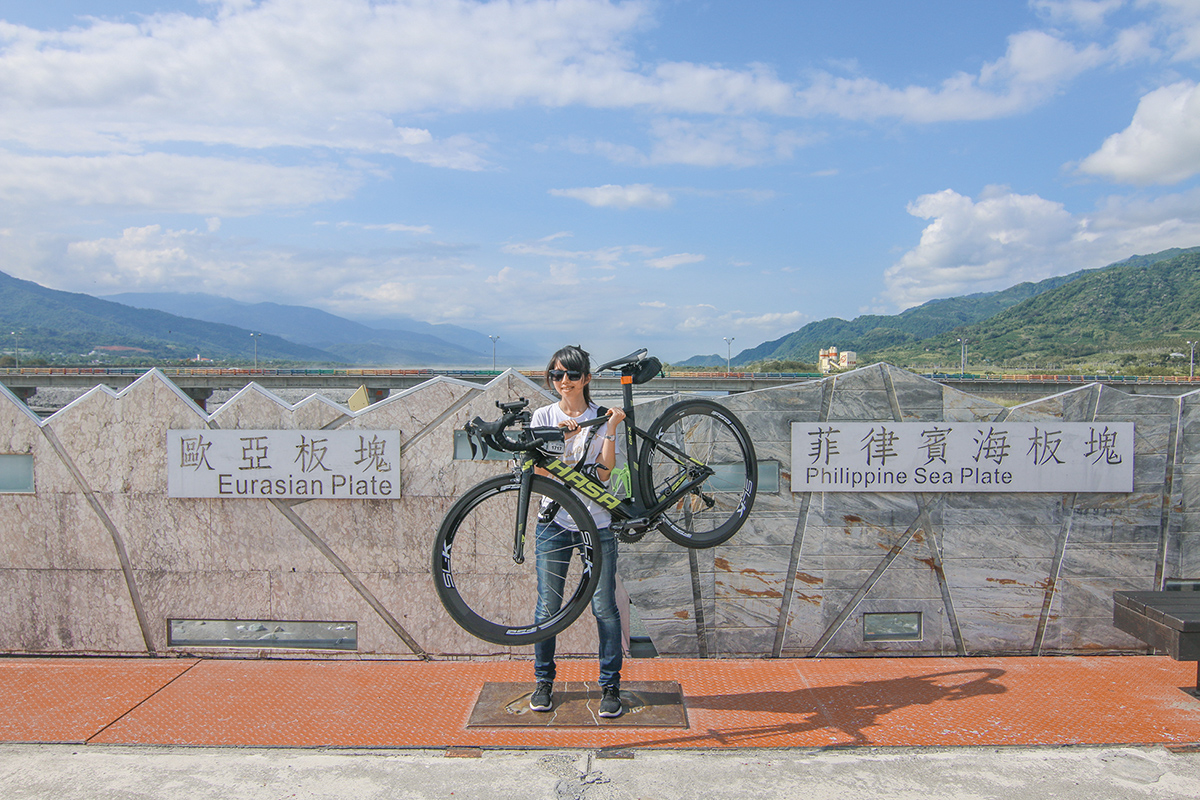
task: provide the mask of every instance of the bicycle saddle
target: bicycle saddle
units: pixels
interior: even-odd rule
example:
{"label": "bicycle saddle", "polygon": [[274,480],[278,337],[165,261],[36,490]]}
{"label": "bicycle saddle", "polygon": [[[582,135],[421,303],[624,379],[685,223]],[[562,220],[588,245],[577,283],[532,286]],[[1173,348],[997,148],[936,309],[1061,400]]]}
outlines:
{"label": "bicycle saddle", "polygon": [[616,369],[639,362],[648,352],[646,348],[640,348],[639,350],[600,366],[595,370],[597,373],[607,370]]}

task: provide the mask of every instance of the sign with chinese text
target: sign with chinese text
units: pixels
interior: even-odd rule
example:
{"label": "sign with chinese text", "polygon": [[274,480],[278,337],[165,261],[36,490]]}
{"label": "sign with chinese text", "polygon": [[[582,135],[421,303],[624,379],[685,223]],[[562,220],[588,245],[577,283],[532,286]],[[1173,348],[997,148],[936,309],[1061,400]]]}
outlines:
{"label": "sign with chinese text", "polygon": [[203,430],[168,430],[168,493],[170,497],[199,498],[391,499],[399,497],[400,431],[328,430]]}
{"label": "sign with chinese text", "polygon": [[928,423],[846,422],[806,423],[792,423],[792,492],[1131,492],[1133,488],[1134,423],[1024,422],[1000,423],[933,422]]}

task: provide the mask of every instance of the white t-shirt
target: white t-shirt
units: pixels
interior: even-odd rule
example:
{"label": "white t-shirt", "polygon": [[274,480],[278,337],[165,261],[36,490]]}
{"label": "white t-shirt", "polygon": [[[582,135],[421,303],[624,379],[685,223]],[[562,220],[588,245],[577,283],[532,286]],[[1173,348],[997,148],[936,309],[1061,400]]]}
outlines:
{"label": "white t-shirt", "polygon": [[[596,462],[603,446],[607,428],[605,422],[596,433],[585,457],[582,451],[589,431],[581,429],[576,435],[567,440],[567,450],[560,460],[569,465],[575,467]],[[571,417],[563,411],[557,402],[533,411],[531,423],[532,427],[556,427]],[[598,529],[608,527],[611,523],[611,515],[607,509],[581,494],[576,492],[575,497],[584,502]],[[583,413],[573,418],[578,424],[598,417],[598,405],[592,402]],[[575,526],[567,512],[560,510],[554,521],[568,529],[575,530]],[[615,443],[615,452],[619,458],[621,444],[619,436]]]}

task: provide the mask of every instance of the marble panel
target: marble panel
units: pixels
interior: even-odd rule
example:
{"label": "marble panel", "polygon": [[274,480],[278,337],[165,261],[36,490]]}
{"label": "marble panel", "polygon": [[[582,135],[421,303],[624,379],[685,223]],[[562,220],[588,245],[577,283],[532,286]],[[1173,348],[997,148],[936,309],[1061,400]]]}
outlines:
{"label": "marble panel", "polygon": [[741,627],[731,624],[719,628],[710,636],[709,658],[761,657],[770,655],[773,648],[775,633],[775,627]]}
{"label": "marble panel", "polygon": [[297,403],[292,412],[291,423],[289,427],[300,430],[320,430],[331,426],[335,428],[340,420],[348,420],[348,409],[323,396],[314,394]]}
{"label": "marble panel", "polygon": [[216,499],[203,501],[212,505],[208,538],[213,542],[212,557],[225,562],[225,568],[241,571],[265,569],[273,573],[297,572],[304,574],[338,571],[311,542],[267,500],[233,500]]}
{"label": "marble panel", "polygon": [[760,513],[756,500],[755,509],[742,527],[726,544],[718,547],[738,548],[768,546],[781,546],[790,548],[795,537],[796,523],[796,516],[794,512],[772,514],[765,512]]}
{"label": "marble panel", "polygon": [[380,430],[399,430],[403,432],[402,440],[406,443],[414,437],[420,436],[445,413],[468,396],[482,393],[484,389],[474,384],[439,377],[400,393],[394,394],[354,414],[341,427],[347,429]]}
{"label": "marble panel", "polygon": [[731,599],[757,599],[774,602],[777,607],[783,596],[787,576],[787,572],[767,572],[756,570],[719,573],[714,577],[714,588],[716,599],[720,602]]}
{"label": "marble panel", "polygon": [[734,394],[721,398],[721,402],[740,416],[744,413],[771,412],[779,411],[816,413],[820,411],[823,400],[825,383],[830,379],[820,379],[753,391]]}
{"label": "marble panel", "polygon": [[[1050,552],[1043,558],[973,558],[949,559],[944,562],[946,581],[957,604],[963,602],[973,605],[983,602],[982,598],[995,598],[995,592],[1009,593],[1019,605],[1031,598],[1038,598],[1039,606],[1052,573],[1054,552]],[[975,592],[983,592],[975,600]]]}
{"label": "marble panel", "polygon": [[434,541],[447,502],[428,502],[368,500],[350,501],[314,501],[293,507],[295,513],[355,572],[415,572],[428,570]]}
{"label": "marble panel", "polygon": [[1050,397],[1031,401],[1011,408],[1007,417],[1007,421],[1026,421],[1059,420],[1064,419],[1064,395],[1055,395]]}
{"label": "marble panel", "polygon": [[886,389],[884,381],[884,371],[888,369],[888,365],[882,364],[862,366],[852,371],[836,375],[829,379],[834,381],[835,392],[843,390],[856,391],[869,390],[882,391]]}
{"label": "marble panel", "polygon": [[758,546],[722,545],[712,549],[714,569],[718,574],[736,572],[747,574],[752,574],[757,571],[774,572],[782,572],[788,569],[791,552],[790,543],[786,545],[762,545]]}
{"label": "marble panel", "polygon": [[1157,494],[1161,492],[1166,480],[1167,456],[1161,452],[1156,454],[1136,455],[1134,461],[1134,490],[1138,492],[1151,492]]}
{"label": "marble panel", "polygon": [[1049,494],[1033,493],[1019,495],[1019,500],[1014,502],[1013,496],[983,493],[955,493],[946,496],[943,524],[948,531],[959,527],[1000,526],[1037,527],[1056,531],[1065,518],[1062,494]]}
{"label": "marble panel", "polygon": [[890,402],[886,391],[880,390],[872,391],[868,390],[844,389],[839,385],[834,392],[830,407],[829,420],[878,421],[894,421]]}
{"label": "marble panel", "polygon": [[781,610],[779,598],[771,597],[758,598],[752,597],[732,597],[726,598],[718,597],[715,606],[714,630],[719,631],[726,628],[753,628],[770,629],[771,638],[764,652],[769,653],[773,642],[774,632]]}
{"label": "marble panel", "polygon": [[804,415],[795,411],[778,411],[756,412],[734,411],[745,426],[753,441],[757,457],[762,458],[768,453],[791,464],[791,445],[792,423],[818,421],[817,414]]}
{"label": "marble panel", "polygon": [[[358,622],[358,652],[362,654],[406,654],[411,652],[395,632],[340,574],[312,574],[283,573],[271,575],[271,618],[290,620],[345,620]],[[404,591],[383,592],[383,584],[391,582],[408,584],[408,579],[403,576],[371,574],[357,576],[378,599],[382,593],[391,602]],[[381,599],[381,602],[403,627],[405,612],[403,607],[395,607]]]}
{"label": "marble panel", "polygon": [[648,634],[651,638],[660,657],[695,658],[699,656],[699,644],[694,624],[668,621],[647,621],[646,626]]}
{"label": "marble panel", "polygon": [[27,570],[0,568],[0,617],[6,621],[0,628],[0,653],[69,653],[144,654],[146,650],[124,577],[120,570],[77,570],[73,569]]}
{"label": "marble panel", "polygon": [[1091,653],[1147,653],[1146,644],[1112,626],[1111,613],[1107,617],[1055,617],[1048,621],[1042,649],[1042,655],[1058,653],[1084,654]]}
{"label": "marble panel", "polygon": [[1085,576],[1106,577],[1110,576],[1151,581],[1155,575],[1157,563],[1157,542],[1141,544],[1078,544],[1069,541],[1064,552],[1060,575],[1064,578],[1081,578]]}
{"label": "marble panel", "polygon": [[805,522],[807,527],[871,527],[903,532],[916,518],[921,500],[917,495],[894,493],[885,494],[865,493],[814,493],[810,502]]}
{"label": "marble panel", "polygon": [[943,557],[948,564],[954,560],[968,558],[1007,559],[1040,557],[1051,558],[1056,551],[1059,532],[1058,527],[995,524],[991,525],[980,524],[971,526],[959,525],[948,527],[943,533],[941,540]]}
{"label": "marble panel", "polygon": [[782,644],[782,655],[786,657],[804,657],[821,637],[828,625],[823,611],[824,597],[821,591],[807,595],[804,601],[800,603],[794,602],[790,610],[789,619]]}
{"label": "marble panel", "polygon": [[994,420],[1005,408],[994,402],[958,391],[947,387],[943,394],[942,420],[949,422],[978,422]]}
{"label": "marble panel", "polygon": [[1135,417],[1140,424],[1143,419],[1157,414],[1174,419],[1180,400],[1175,396],[1132,395],[1111,387],[1101,386],[1095,412],[1097,420],[1122,420]]}
{"label": "marble panel", "polygon": [[931,561],[926,554],[925,558],[919,560],[898,558],[879,577],[869,593],[868,597],[885,597],[899,599],[928,598],[940,598],[940,585],[936,571],[932,567]]}
{"label": "marble panel", "polygon": [[0,389],[0,454],[25,454],[34,452],[35,445],[42,439],[39,420],[14,396],[6,389]]}
{"label": "marble panel", "polygon": [[44,495],[20,495],[0,496],[0,519],[11,523],[0,528],[0,567],[28,569],[119,569],[119,562],[112,538],[83,496],[60,493],[49,493]]}
{"label": "marble panel", "polygon": [[904,530],[845,526],[841,528],[831,528],[810,526],[805,528],[805,535],[802,551],[802,557],[823,556],[842,556],[865,557],[871,559],[882,559],[898,543],[903,541]]}
{"label": "marble panel", "polygon": [[919,410],[924,411],[935,410],[940,413],[944,407],[944,394],[952,390],[936,382],[894,367],[887,367],[902,411],[906,412]]}
{"label": "marble panel", "polygon": [[1057,583],[1054,610],[1060,617],[1106,617],[1111,625],[1112,621],[1114,591],[1145,591],[1153,589],[1153,572],[1148,578],[1121,577],[1062,575]]}
{"label": "marble panel", "polygon": [[956,602],[956,617],[967,654],[1032,654],[1040,613],[1040,603],[1036,610],[1025,610],[1020,608],[959,606]]}

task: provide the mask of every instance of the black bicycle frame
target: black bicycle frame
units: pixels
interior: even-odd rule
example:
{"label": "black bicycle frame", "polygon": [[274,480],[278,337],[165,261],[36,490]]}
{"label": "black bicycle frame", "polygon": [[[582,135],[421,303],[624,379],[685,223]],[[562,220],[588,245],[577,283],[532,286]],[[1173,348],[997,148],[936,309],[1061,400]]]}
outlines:
{"label": "black bicycle frame", "polygon": [[[584,472],[568,465],[560,459],[535,450],[526,451],[518,455],[521,485],[519,490],[517,516],[514,533],[513,559],[516,564],[523,564],[528,512],[535,468],[543,469],[583,496],[606,508],[620,522],[644,522],[646,527],[667,508],[713,474],[713,470],[669,444],[653,438],[635,424],[632,397],[632,377],[623,375],[623,397],[624,401],[627,463],[630,469],[630,497],[619,499],[600,483]],[[684,462],[693,464],[696,472],[692,478],[675,487],[653,506],[648,505],[641,486],[638,447],[639,439],[670,452]],[[581,427],[603,424],[604,417],[584,423]]]}

